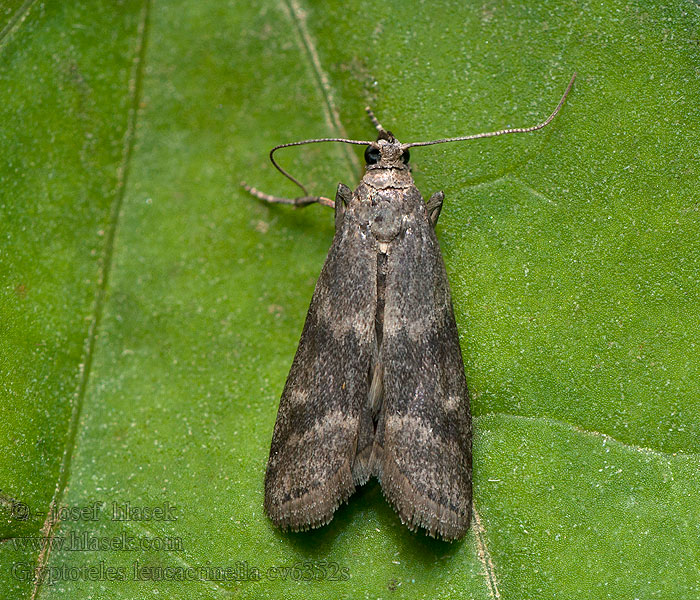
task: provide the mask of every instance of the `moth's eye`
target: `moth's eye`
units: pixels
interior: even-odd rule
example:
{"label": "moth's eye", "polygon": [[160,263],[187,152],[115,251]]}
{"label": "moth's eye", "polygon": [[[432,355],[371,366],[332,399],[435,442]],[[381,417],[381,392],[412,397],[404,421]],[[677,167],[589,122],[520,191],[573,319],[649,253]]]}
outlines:
{"label": "moth's eye", "polygon": [[407,149],[403,151],[402,155],[402,159],[404,163],[404,164],[408,164],[410,159],[410,153],[408,149]]}
{"label": "moth's eye", "polygon": [[368,146],[366,149],[364,154],[366,163],[369,164],[375,164],[379,162],[381,157],[381,153],[379,148],[372,146]]}

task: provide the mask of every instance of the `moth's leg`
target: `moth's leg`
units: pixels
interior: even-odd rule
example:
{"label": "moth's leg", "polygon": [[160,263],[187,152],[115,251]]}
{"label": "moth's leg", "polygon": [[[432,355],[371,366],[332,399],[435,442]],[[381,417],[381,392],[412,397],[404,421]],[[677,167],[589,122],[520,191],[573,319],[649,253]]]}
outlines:
{"label": "moth's leg", "polygon": [[346,206],[348,205],[352,198],[352,190],[347,186],[339,182],[335,199],[335,228],[337,232],[340,229],[342,225]]}
{"label": "moth's leg", "polygon": [[365,109],[372,123],[379,133],[380,132],[386,131],[380,123],[369,106],[368,105]]}
{"label": "moth's leg", "polygon": [[436,226],[442,207],[444,199],[444,192],[440,191],[432,195],[428,201],[426,205],[427,212],[433,228]]}
{"label": "moth's leg", "polygon": [[318,203],[325,206],[334,207],[335,205],[334,201],[329,198],[318,196],[305,196],[293,198],[278,197],[263,193],[255,188],[244,183],[241,183],[242,187],[247,190],[250,194],[268,203],[277,203],[288,204],[300,207],[304,207],[314,203]]}

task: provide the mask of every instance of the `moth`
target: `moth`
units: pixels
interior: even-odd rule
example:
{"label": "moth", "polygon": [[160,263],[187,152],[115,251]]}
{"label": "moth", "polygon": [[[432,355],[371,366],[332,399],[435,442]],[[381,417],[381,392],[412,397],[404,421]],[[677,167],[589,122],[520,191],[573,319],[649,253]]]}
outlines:
{"label": "moth", "polygon": [[[379,480],[385,497],[409,529],[423,528],[428,535],[452,541],[463,537],[470,525],[472,498],[472,430],[469,395],[447,276],[435,230],[444,200],[443,192],[434,193],[425,203],[411,176],[409,148],[540,130],[558,114],[573,84],[575,73],[553,113],[539,125],[429,141],[403,144],[366,109],[378,133],[376,141],[327,138],[305,140],[278,145],[269,153],[273,165],[305,192],[297,199],[267,195],[243,183],[248,192],[267,202],[306,206],[317,203],[335,208],[335,236],[316,285],[296,353],[280,400],[265,477],[265,512],[281,529],[303,530],[328,524],[337,508],[373,475]],[[365,146],[365,173],[355,191],[340,183],[334,199],[308,195],[305,187],[276,163],[274,153],[281,148],[320,142],[338,142]]]}

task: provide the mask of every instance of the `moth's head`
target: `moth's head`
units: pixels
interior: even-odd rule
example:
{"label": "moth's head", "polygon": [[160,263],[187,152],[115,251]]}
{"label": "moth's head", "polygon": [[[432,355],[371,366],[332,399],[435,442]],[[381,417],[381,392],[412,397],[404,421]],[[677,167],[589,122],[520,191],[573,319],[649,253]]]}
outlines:
{"label": "moth's head", "polygon": [[367,169],[386,169],[391,168],[405,170],[409,169],[408,165],[410,156],[409,150],[396,139],[391,132],[382,130],[379,134],[377,141],[370,144],[366,149],[364,154]]}

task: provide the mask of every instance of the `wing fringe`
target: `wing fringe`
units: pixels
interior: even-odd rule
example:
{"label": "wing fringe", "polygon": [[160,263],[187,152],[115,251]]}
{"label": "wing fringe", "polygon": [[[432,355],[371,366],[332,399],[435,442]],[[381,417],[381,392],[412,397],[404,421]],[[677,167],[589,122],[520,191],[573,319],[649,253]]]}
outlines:
{"label": "wing fringe", "polygon": [[414,531],[419,527],[424,529],[428,535],[448,541],[452,541],[462,538],[468,529],[470,522],[470,510],[466,509],[465,514],[460,514],[443,505],[438,503],[423,495],[419,494],[399,469],[394,460],[381,460],[381,472],[376,475],[380,481],[384,496],[398,514],[401,520],[410,530]]}

